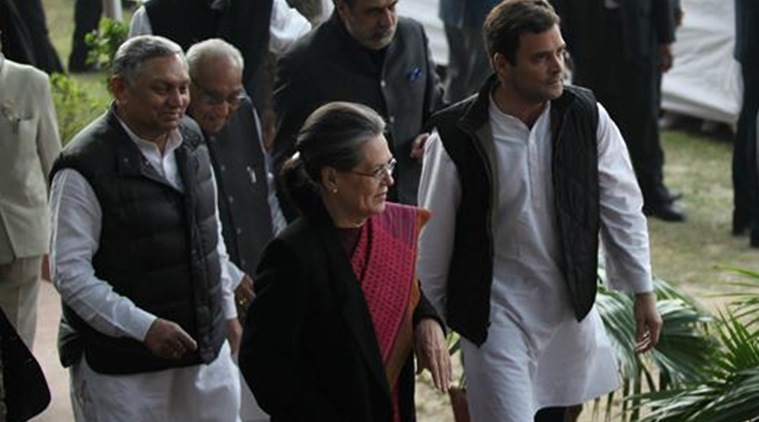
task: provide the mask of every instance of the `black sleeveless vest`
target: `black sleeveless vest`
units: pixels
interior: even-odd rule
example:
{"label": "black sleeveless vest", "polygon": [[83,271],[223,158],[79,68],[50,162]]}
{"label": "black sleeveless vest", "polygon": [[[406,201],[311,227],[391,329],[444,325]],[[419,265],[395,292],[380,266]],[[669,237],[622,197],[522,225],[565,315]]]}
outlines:
{"label": "black sleeveless vest", "polygon": [[146,372],[213,362],[226,338],[226,325],[221,305],[222,301],[221,272],[217,247],[218,239],[211,168],[207,150],[195,123],[185,118],[180,129],[184,141],[176,151],[177,163],[183,185],[183,193],[177,190],[155,171],[125,132],[112,109],[80,133],[63,152],[54,165],[51,177],[61,169],[70,168],[80,172],[92,187],[102,210],[102,225],[98,248],[92,259],[96,277],[109,283],[116,293],[129,298],[140,308],[157,316],[177,323],[197,341],[198,349],[177,362],[157,358],[140,342],[132,339],[111,337],[94,329],[64,303],[63,316],[79,336],[88,365],[97,372],[109,374],[122,374]]}
{"label": "black sleeveless vest", "polygon": [[[449,269],[447,287],[447,324],[478,346],[486,341],[489,322],[494,247],[490,217],[496,203],[492,187],[495,173],[493,152],[488,150],[487,144],[492,142],[492,134],[487,127],[489,116],[488,107],[490,93],[496,82],[492,76],[479,94],[452,106],[433,116],[432,123],[437,129],[444,148],[456,165],[462,188],[462,195],[456,219],[454,247]],[[589,90],[568,86],[561,97],[551,102],[551,136],[553,141],[552,168],[555,195],[554,204],[562,254],[560,263],[576,318],[581,321],[594,305],[596,290],[600,219],[597,137],[598,114],[595,98]],[[489,139],[482,139],[483,132],[488,133]]]}

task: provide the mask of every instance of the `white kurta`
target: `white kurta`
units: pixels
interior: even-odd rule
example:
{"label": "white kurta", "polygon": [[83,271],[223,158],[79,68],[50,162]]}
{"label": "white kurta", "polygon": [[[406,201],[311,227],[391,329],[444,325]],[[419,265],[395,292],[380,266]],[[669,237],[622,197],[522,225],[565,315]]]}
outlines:
{"label": "white kurta", "polygon": [[[552,145],[549,127],[550,103],[531,128],[512,116],[502,113],[491,99],[489,113],[497,157],[498,175],[497,215],[494,227],[493,281],[491,295],[490,325],[487,340],[480,348],[463,338],[464,368],[467,374],[469,406],[474,421],[520,422],[531,421],[535,412],[542,407],[574,405],[616,389],[619,382],[613,352],[595,307],[580,324],[575,319],[559,264],[560,248],[555,216],[551,166]],[[598,157],[601,210],[601,235],[606,254],[610,285],[638,292],[652,291],[646,222],[641,210],[642,199],[622,137],[604,109],[599,104]],[[447,274],[453,246],[455,217],[461,195],[461,188],[456,168],[434,132],[426,148],[419,197],[420,206],[432,210],[432,217],[421,233],[418,270],[424,292],[438,310],[444,314]]]}
{"label": "white kurta", "polygon": [[[83,358],[71,368],[71,388],[72,400],[77,409],[77,417],[83,417],[88,421],[165,421],[169,420],[198,421],[236,420],[239,407],[240,388],[236,366],[232,359],[229,346],[225,344],[216,360],[208,365],[199,365],[156,372],[119,376],[99,374],[91,370]],[[63,169],[54,176],[51,192],[51,231],[50,259],[54,284],[63,299],[83,320],[102,333],[115,337],[128,337],[142,342],[156,316],[139,308],[128,298],[115,293],[110,284],[96,277],[92,259],[99,246],[102,218],[102,211],[92,187],[80,173],[72,169]],[[153,143],[140,139],[122,123],[123,127],[155,170],[177,189],[183,190],[174,152],[182,142],[179,131],[172,132],[163,155]],[[226,320],[236,318],[232,283],[226,270],[228,258],[222,237],[217,209],[218,240],[217,249],[221,262],[222,306]]]}

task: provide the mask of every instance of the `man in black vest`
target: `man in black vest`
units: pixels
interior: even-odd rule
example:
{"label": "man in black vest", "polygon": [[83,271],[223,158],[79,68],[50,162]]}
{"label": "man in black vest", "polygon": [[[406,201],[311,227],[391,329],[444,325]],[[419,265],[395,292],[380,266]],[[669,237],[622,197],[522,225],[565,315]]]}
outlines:
{"label": "man in black vest", "polygon": [[237,371],[230,355],[239,343],[240,334],[231,283],[226,267],[228,258],[221,237],[216,199],[217,193],[208,152],[197,125],[183,115],[189,102],[190,81],[185,57],[178,45],[162,37],[140,36],[123,43],[115,55],[108,87],[115,98],[110,110],[78,134],[57,159],[52,172],[51,215],[52,220],[51,257],[53,280],[62,298],[64,321],[73,328],[83,354],[72,355],[73,344],[63,342],[60,356],[70,358],[73,401],[77,415],[87,420],[194,421],[237,420],[240,392]]}
{"label": "man in black vest", "polygon": [[[310,33],[297,41],[279,60],[274,91],[274,108],[277,120],[277,131],[273,146],[273,155],[277,168],[294,153],[296,136],[306,118],[318,107],[330,101],[351,101],[366,105],[377,111],[387,122],[386,135],[390,148],[398,162],[396,169],[396,184],[391,191],[392,200],[409,204],[415,204],[421,164],[422,146],[426,137],[424,125],[430,114],[442,104],[442,91],[431,59],[426,36],[421,24],[408,18],[398,17],[395,7],[398,0],[335,0],[335,9],[331,17]],[[283,204],[288,218],[293,216],[291,208]]]}
{"label": "man in black vest", "polygon": [[233,281],[240,283],[236,291],[237,305],[246,308],[252,298],[252,282],[249,275],[254,273],[261,252],[272,236],[286,225],[274,189],[268,155],[263,149],[260,119],[251,100],[246,94],[242,84],[243,59],[238,49],[217,37],[194,45],[188,51],[187,56],[191,81],[191,101],[187,112],[199,125],[205,136],[216,178],[219,194],[219,207],[223,233],[230,260],[230,274]]}
{"label": "man in black vest", "polygon": [[564,406],[583,402],[614,390],[619,382],[614,355],[594,303],[596,291],[599,238],[603,239],[609,285],[635,292],[636,346],[641,353],[656,345],[661,325],[652,288],[646,221],[641,209],[643,201],[623,140],[614,122],[589,90],[563,86],[565,44],[559,29],[559,18],[545,0],[506,0],[493,9],[485,21],[486,44],[494,74],[476,96],[452,106],[431,118],[435,130],[426,147],[420,186],[419,205],[430,210],[433,216],[421,233],[418,272],[425,294],[446,319],[447,324],[461,335],[471,420],[513,422],[563,420]]}

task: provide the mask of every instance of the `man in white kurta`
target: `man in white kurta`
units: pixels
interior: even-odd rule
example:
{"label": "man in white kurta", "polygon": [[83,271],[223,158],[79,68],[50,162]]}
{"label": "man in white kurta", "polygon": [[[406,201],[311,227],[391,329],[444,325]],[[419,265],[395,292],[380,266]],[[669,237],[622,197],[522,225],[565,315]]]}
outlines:
{"label": "man in white kurta", "polygon": [[[518,19],[514,10],[529,9],[543,16],[544,29],[536,33],[522,30],[518,44],[511,49],[494,43],[488,46],[496,75],[488,82],[476,99],[470,99],[457,117],[466,122],[478,109],[485,113],[482,127],[471,129],[472,143],[480,140],[487,145],[480,151],[492,151],[494,212],[489,213],[492,241],[492,270],[486,340],[479,345],[462,335],[462,343],[470,413],[474,421],[530,422],[540,408],[573,406],[618,388],[618,376],[614,357],[595,306],[578,322],[573,311],[562,268],[563,250],[556,216],[553,173],[552,101],[561,96],[564,44],[550,6],[536,6],[510,0],[493,10],[485,34],[508,31],[508,25],[499,26],[494,17],[499,17],[502,23]],[[617,127],[599,103],[596,129],[600,225],[611,288],[623,288],[636,294],[636,314],[639,326],[639,351],[655,345],[660,325],[652,292],[646,222],[641,210],[642,200],[626,149]],[[430,209],[433,217],[421,233],[418,272],[425,294],[451,323],[447,300],[450,262],[461,257],[454,255],[459,210],[462,206],[462,185],[458,165],[450,156],[441,132],[434,132],[426,147],[419,197],[420,206]]]}
{"label": "man in white kurta", "polygon": [[[140,308],[132,298],[117,291],[110,280],[98,277],[97,253],[107,247],[101,241],[107,230],[105,216],[113,213],[114,209],[105,209],[92,184],[79,170],[65,166],[55,171],[51,196],[51,264],[54,283],[66,305],[89,327],[113,340],[130,339],[144,344],[147,351],[161,359],[166,369],[115,373],[99,371],[88,361],[87,346],[71,368],[71,392],[77,420],[96,421],[238,421],[240,390],[236,367],[231,357],[231,350],[240,340],[231,281],[226,271],[227,256],[218,219],[218,209],[212,209],[216,230],[215,256],[219,259],[221,293],[219,306],[227,324],[232,347],[224,340],[215,358],[206,363],[189,364],[180,360],[195,351],[203,339],[192,337],[178,324]],[[181,116],[189,101],[187,67],[179,46],[159,37],[141,37],[122,46],[116,56],[117,60],[135,62],[116,68],[110,82],[116,99],[112,110],[92,124],[114,133],[107,141],[138,154],[145,169],[163,183],[181,193],[192,187],[181,173],[177,152],[187,140],[179,130]],[[90,135],[86,134],[73,142],[74,154]],[[212,189],[213,198],[206,198],[206,203],[216,204],[216,190]],[[135,359],[145,359],[142,351]]]}

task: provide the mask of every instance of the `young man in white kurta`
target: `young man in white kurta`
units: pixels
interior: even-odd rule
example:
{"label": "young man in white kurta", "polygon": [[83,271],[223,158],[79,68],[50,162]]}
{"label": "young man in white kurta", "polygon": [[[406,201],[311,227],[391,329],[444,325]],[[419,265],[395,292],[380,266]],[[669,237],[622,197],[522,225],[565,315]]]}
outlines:
{"label": "young man in white kurta", "polygon": [[[493,90],[480,92],[489,96],[488,118],[497,164],[496,201],[492,232],[494,248],[489,323],[486,340],[480,347],[462,336],[462,348],[467,379],[469,409],[474,421],[531,422],[538,409],[575,405],[613,390],[618,386],[617,368],[610,345],[595,307],[580,323],[575,318],[561,269],[561,248],[554,205],[554,187],[552,180],[551,100],[562,94],[561,83],[555,80],[563,69],[563,41],[557,26],[539,34],[527,32],[521,34],[516,63],[511,63],[500,53],[491,54],[498,80]],[[598,105],[599,116],[597,129],[601,230],[611,286],[639,293],[647,319],[657,319],[651,313],[651,281],[646,221],[641,211],[642,199],[621,134],[602,106]],[[419,205],[431,210],[433,216],[421,235],[418,271],[424,292],[441,313],[445,314],[448,270],[453,251],[456,217],[461,199],[461,187],[458,170],[436,132],[426,146],[419,198]],[[548,54],[546,66],[531,62],[533,54]],[[658,328],[652,326],[651,341],[642,348],[650,347],[658,335]],[[507,13],[502,5],[492,13]]]}

